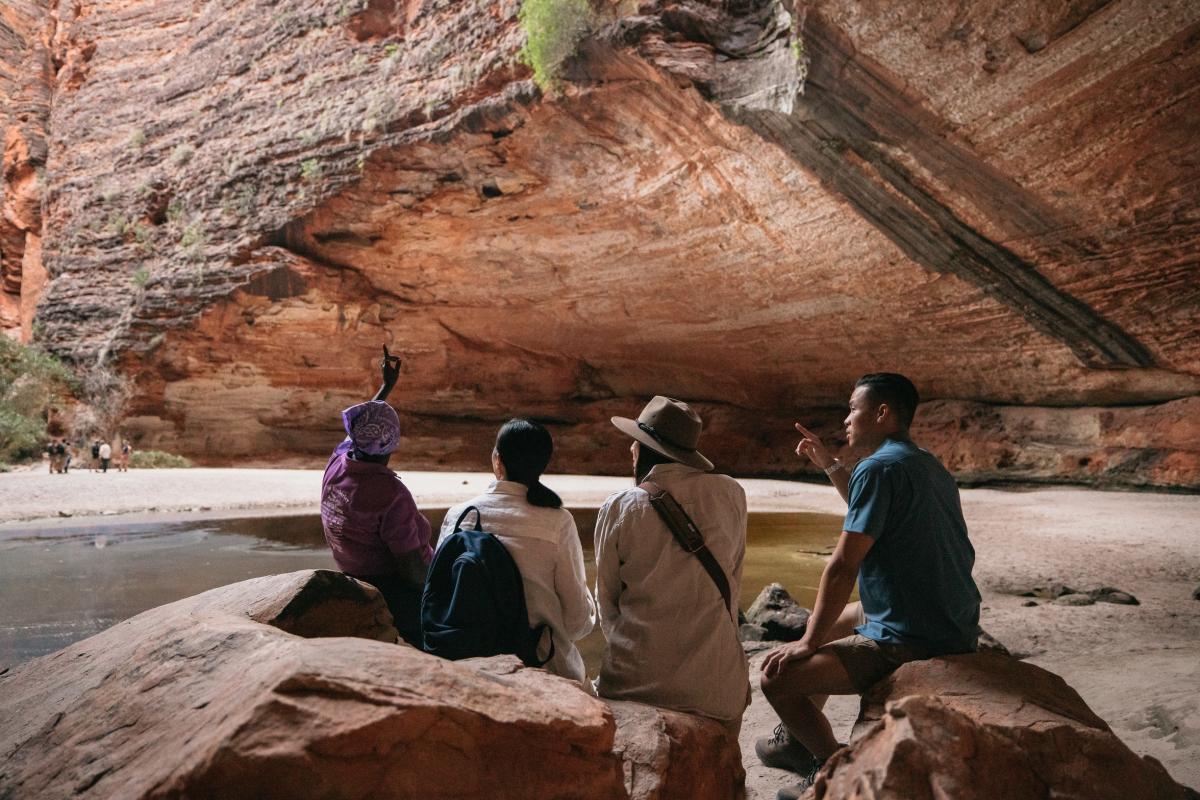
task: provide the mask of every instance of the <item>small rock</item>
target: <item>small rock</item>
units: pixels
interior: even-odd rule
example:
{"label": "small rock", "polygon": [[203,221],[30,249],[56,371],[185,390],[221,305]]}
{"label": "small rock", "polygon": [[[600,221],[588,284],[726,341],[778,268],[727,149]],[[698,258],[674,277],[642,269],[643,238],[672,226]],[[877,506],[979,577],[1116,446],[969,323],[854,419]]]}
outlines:
{"label": "small rock", "polygon": [[1085,606],[1094,604],[1096,601],[1090,594],[1078,593],[1072,593],[1060,596],[1054,602],[1057,604],[1071,606]]}
{"label": "small rock", "polygon": [[761,642],[767,640],[767,633],[766,628],[760,625],[746,623],[739,626],[739,637],[742,642]]}
{"label": "small rock", "polygon": [[67,518],[72,516],[72,512],[61,511],[61,510],[57,512],[59,517]]}
{"label": "small rock", "polygon": [[1046,47],[1048,43],[1048,38],[1046,34],[1040,31],[1031,29],[1017,33],[1015,36],[1029,54],[1037,53]]}
{"label": "small rock", "polygon": [[1033,600],[1028,600],[1021,604],[1024,607],[1035,607],[1039,605],[1037,601]]}
{"label": "small rock", "polygon": [[804,635],[810,614],[809,610],[799,606],[781,584],[773,583],[764,588],[752,604],[746,614],[746,620],[749,624],[759,626],[765,629],[765,638],[774,641],[796,641]]}
{"label": "small rock", "polygon": [[1011,655],[1008,649],[999,641],[985,631],[981,630],[980,633],[977,646],[979,652],[992,652],[1001,654],[1007,656]]}
{"label": "small rock", "polygon": [[1019,596],[1034,597],[1045,599],[1054,600],[1065,595],[1074,594],[1078,591],[1062,583],[1052,583],[1047,586],[1036,586],[1026,590],[1017,592]]}
{"label": "small rock", "polygon": [[1088,593],[1095,601],[1127,605],[1140,605],[1139,601],[1132,595],[1128,593],[1112,587],[1101,587]]}

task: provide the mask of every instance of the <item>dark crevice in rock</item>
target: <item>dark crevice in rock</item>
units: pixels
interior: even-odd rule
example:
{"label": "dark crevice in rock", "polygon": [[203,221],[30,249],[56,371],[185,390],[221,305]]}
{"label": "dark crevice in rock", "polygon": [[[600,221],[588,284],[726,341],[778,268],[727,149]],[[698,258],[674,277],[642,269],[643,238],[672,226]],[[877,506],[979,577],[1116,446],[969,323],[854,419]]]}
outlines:
{"label": "dark crevice in rock", "polygon": [[336,230],[334,231],[314,233],[313,238],[320,244],[331,244],[346,245],[355,247],[370,248],[382,239],[382,234],[363,235],[352,231]]}
{"label": "dark crevice in rock", "polygon": [[[834,30],[816,18],[805,30],[807,45],[814,58],[801,109],[791,115],[767,110],[726,109],[726,114],[780,146],[925,269],[964,278],[1021,315],[1035,329],[1065,344],[1083,364],[1099,367],[1153,365],[1153,359],[1140,342],[1082,302],[1056,288],[1030,262],[984,235],[941,202],[884,148],[900,144],[947,185],[978,204],[1004,227],[1025,235],[1044,235],[1057,228],[1053,215],[1013,183],[998,176],[979,159],[936,136],[931,119],[871,65],[855,59]],[[1059,237],[1058,246],[1087,255],[1087,242]]]}

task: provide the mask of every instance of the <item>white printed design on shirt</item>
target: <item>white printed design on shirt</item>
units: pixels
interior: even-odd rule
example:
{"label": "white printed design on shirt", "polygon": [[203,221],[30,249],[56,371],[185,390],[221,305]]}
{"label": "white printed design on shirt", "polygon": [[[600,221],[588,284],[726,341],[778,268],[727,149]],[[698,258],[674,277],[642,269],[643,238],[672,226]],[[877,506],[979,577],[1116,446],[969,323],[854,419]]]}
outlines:
{"label": "white printed design on shirt", "polygon": [[336,532],[341,532],[347,521],[343,510],[349,505],[350,499],[348,495],[339,489],[332,487],[327,490],[321,505],[321,513],[329,529]]}

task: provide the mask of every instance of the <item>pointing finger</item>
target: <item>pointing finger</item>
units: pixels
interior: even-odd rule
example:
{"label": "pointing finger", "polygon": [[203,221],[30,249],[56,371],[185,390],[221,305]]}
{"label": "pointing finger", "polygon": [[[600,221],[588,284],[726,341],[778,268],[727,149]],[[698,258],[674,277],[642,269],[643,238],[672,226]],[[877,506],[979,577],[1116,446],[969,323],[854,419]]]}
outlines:
{"label": "pointing finger", "polygon": [[798,422],[794,424],[795,429],[801,433],[807,438],[818,439],[818,437]]}

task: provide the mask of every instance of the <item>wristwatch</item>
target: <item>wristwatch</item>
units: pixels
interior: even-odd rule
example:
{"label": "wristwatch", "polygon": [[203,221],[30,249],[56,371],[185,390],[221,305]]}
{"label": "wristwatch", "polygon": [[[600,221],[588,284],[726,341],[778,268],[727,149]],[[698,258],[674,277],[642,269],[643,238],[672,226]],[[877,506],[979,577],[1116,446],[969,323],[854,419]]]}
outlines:
{"label": "wristwatch", "polygon": [[831,476],[835,472],[845,467],[840,460],[835,458],[830,466],[826,467],[823,471],[827,476]]}

